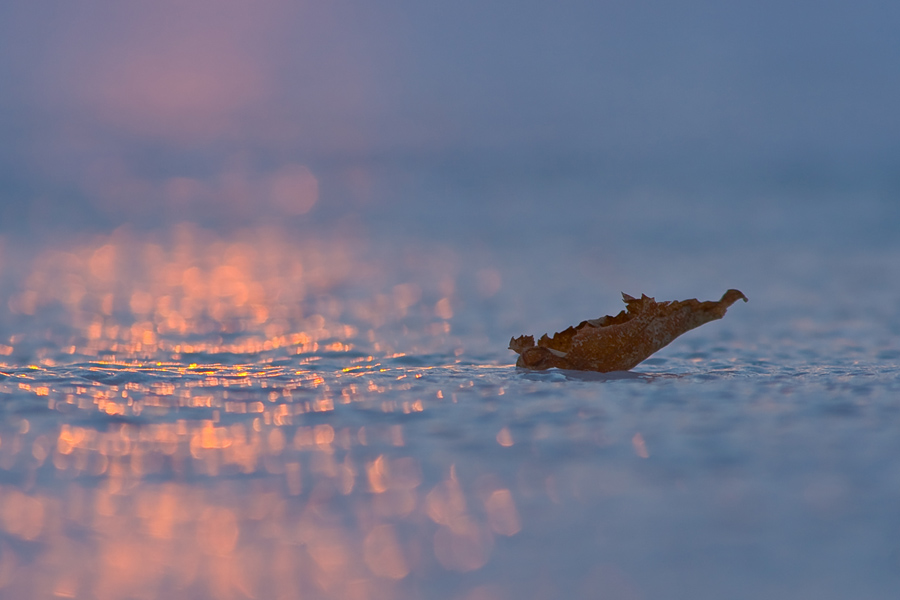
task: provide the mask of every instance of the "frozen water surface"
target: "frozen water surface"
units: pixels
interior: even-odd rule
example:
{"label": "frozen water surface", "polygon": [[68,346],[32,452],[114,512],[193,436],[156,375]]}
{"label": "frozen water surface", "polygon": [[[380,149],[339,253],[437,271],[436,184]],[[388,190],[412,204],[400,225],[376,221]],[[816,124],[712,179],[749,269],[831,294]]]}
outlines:
{"label": "frozen water surface", "polygon": [[[162,234],[118,232],[15,256],[7,245],[0,365],[0,593],[1,597],[192,598],[405,598],[489,600],[545,598],[896,598],[900,585],[900,344],[900,257],[892,245],[759,244],[749,237],[713,252],[678,239],[642,246],[638,238],[606,238],[584,245],[561,234],[534,252],[519,244],[412,242],[337,235],[296,237],[276,229],[251,229],[228,236],[184,226]],[[629,374],[518,371],[505,344],[511,335],[540,333],[620,310],[619,291],[668,299],[716,299],[730,286],[744,290],[751,302],[733,306],[726,317],[687,334]]]}
{"label": "frozen water surface", "polygon": [[[0,9],[0,600],[63,598],[110,600],[758,600],[900,599],[900,60],[899,2],[624,2],[419,2],[413,0],[312,2],[11,2]],[[548,333],[623,309],[620,292],[663,300],[717,299],[731,287],[750,298],[626,373],[525,372],[515,369],[510,337]]]}

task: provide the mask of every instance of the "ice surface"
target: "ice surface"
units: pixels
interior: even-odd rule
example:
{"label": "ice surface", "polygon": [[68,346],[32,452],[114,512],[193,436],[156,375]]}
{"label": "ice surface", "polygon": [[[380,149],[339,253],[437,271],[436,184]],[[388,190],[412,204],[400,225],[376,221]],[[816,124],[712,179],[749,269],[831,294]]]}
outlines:
{"label": "ice surface", "polygon": [[[900,240],[897,3],[733,3],[685,2],[479,2],[216,2],[52,3],[0,2],[0,567],[0,600],[59,598],[146,599],[536,600],[541,599],[895,599],[900,597]],[[553,331],[621,310],[621,292],[665,299],[716,298],[733,287],[751,299],[625,373],[522,372],[506,345],[512,335]]]}
{"label": "ice surface", "polygon": [[[647,221],[634,220],[632,232],[582,244],[559,228],[535,255],[506,236],[477,244],[392,237],[291,236],[280,230],[247,230],[227,236],[193,227],[153,234],[129,232],[40,248],[31,256],[8,259],[0,387],[4,416],[0,430],[0,597],[387,598],[893,598],[900,587],[900,466],[900,345],[900,256],[890,244],[824,244],[817,237],[759,245],[748,235],[714,253],[672,239],[638,244]],[[687,334],[628,374],[517,371],[504,341],[519,330],[553,330],[558,324],[616,310],[619,292],[702,298],[733,285],[752,298],[727,318]],[[713,227],[684,222],[686,239]]]}

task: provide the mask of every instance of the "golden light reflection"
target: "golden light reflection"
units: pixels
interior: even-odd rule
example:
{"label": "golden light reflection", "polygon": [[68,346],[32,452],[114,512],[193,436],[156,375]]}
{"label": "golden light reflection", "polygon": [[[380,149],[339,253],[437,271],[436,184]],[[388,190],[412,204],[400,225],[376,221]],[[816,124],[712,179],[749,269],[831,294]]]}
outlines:
{"label": "golden light reflection", "polygon": [[[427,422],[441,405],[458,402],[455,390],[420,392],[433,367],[408,366],[416,360],[393,347],[390,337],[413,323],[424,344],[447,345],[458,300],[454,278],[442,275],[435,284],[389,279],[351,242],[339,239],[295,240],[274,229],[245,230],[226,238],[186,225],[168,234],[137,234],[124,229],[73,247],[39,252],[20,286],[4,300],[8,309],[31,329],[2,339],[0,355],[18,363],[0,365],[0,395],[12,408],[0,431],[0,501],[0,597],[123,598],[416,598],[415,585],[439,570],[468,573],[488,566],[497,540],[523,529],[515,488],[509,480],[481,487],[422,453],[421,432],[409,423]],[[277,191],[302,211],[312,184],[302,171],[287,172]],[[489,273],[482,276],[485,295],[500,281]],[[468,377],[459,389],[479,394]]]}
{"label": "golden light reflection", "polygon": [[[374,265],[357,241],[339,238],[294,239],[281,229],[261,227],[244,230],[226,238],[187,223],[160,234],[137,234],[125,228],[73,247],[48,249],[35,256],[18,290],[5,297],[6,308],[14,315],[36,318],[55,327],[54,341],[66,338],[59,346],[72,355],[109,359],[156,358],[175,361],[188,354],[255,354],[277,351],[295,354],[346,353],[366,348],[387,356],[398,356],[379,332],[414,317],[422,340],[441,341],[452,332],[455,281],[444,278],[431,290],[411,282],[398,283],[381,292],[372,285],[384,279],[381,267]],[[28,343],[28,338],[14,336],[0,344],[0,356],[16,355],[16,343]],[[299,186],[306,173],[298,167],[283,176]],[[283,182],[277,186],[286,197],[302,193]],[[346,294],[347,286],[360,286],[367,294]]]}
{"label": "golden light reflection", "polygon": [[225,508],[215,507],[208,507],[201,513],[198,525],[197,536],[201,547],[209,553],[217,555],[227,555],[233,552],[237,544],[240,529],[236,518],[233,512]]}
{"label": "golden light reflection", "polygon": [[632,444],[635,454],[639,457],[645,459],[649,458],[649,452],[645,441],[641,433],[637,432],[632,438]]}
{"label": "golden light reflection", "polygon": [[[36,366],[11,373],[12,381],[0,379],[0,393],[24,394],[65,414],[75,410],[102,420],[73,419],[51,430],[26,418],[11,422],[0,438],[0,467],[8,472],[40,472],[39,481],[54,481],[24,490],[15,485],[0,485],[0,531],[10,539],[41,545],[35,559],[24,556],[16,546],[0,547],[0,595],[110,598],[157,596],[207,598],[274,597],[285,593],[326,598],[411,597],[401,586],[410,577],[422,578],[434,568],[467,573],[486,567],[495,551],[495,536],[515,536],[522,528],[514,490],[496,476],[465,485],[453,466],[442,481],[429,481],[421,458],[407,451],[405,413],[391,413],[398,422],[355,427],[303,420],[316,414],[306,396],[323,393],[329,385],[321,376],[266,366],[99,362],[81,367],[83,373],[105,375],[112,365],[125,374],[177,373],[178,378],[162,382],[144,378],[116,385],[85,381],[83,385],[36,383],[23,377],[44,377],[47,368]],[[384,369],[372,358],[357,365],[374,367],[340,375],[359,378]],[[146,424],[114,420],[150,412],[157,416]],[[243,391],[249,387],[266,389],[263,402]],[[403,384],[394,373],[386,373],[383,381]],[[385,382],[383,392],[364,392],[379,395],[397,393]],[[278,388],[267,387],[288,372]],[[358,386],[353,403],[368,386]]]}
{"label": "golden light reflection", "polygon": [[434,536],[434,552],[438,561],[445,569],[463,572],[473,571],[481,568],[488,562],[493,546],[493,540],[490,530],[483,527],[469,517],[463,517],[454,521],[453,527],[440,527]]}
{"label": "golden light reflection", "polygon": [[10,534],[25,540],[34,540],[39,537],[44,527],[45,515],[45,500],[24,494],[14,488],[3,495],[0,513],[4,529]]}
{"label": "golden light reflection", "polygon": [[507,536],[513,536],[521,530],[520,518],[513,499],[512,494],[509,489],[501,489],[493,492],[485,502],[485,507],[492,530],[496,533]]}
{"label": "golden light reflection", "polygon": [[514,442],[511,433],[507,427],[503,427],[498,433],[496,437],[497,443],[502,446],[507,447],[514,445]]}
{"label": "golden light reflection", "polygon": [[402,579],[408,575],[409,569],[401,547],[392,526],[388,525],[379,525],[372,529],[367,535],[363,543],[365,563],[376,576],[392,579]]}

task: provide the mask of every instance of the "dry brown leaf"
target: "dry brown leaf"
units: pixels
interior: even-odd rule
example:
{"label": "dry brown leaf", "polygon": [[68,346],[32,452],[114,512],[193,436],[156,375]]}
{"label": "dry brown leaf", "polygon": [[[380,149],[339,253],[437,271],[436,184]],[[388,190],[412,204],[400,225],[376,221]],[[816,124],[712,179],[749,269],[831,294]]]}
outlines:
{"label": "dry brown leaf", "polygon": [[743,293],[730,288],[719,301],[699,301],[695,299],[659,302],[645,295],[638,299],[622,293],[627,309],[614,316],[605,316],[595,320],[584,321],[576,327],[571,327],[551,337],[545,335],[535,344],[533,336],[521,336],[510,340],[509,348],[519,354],[517,367],[541,370],[552,368],[606,372],[629,370],[671,342],[680,335],[705,323],[722,318],[730,306],[739,299],[747,300]]}

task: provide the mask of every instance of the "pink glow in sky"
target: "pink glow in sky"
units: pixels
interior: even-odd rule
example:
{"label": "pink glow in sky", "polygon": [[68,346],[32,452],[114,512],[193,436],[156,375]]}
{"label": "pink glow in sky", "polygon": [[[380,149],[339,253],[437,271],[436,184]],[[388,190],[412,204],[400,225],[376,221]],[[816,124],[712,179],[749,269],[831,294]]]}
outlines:
{"label": "pink glow in sky", "polygon": [[[0,226],[19,220],[41,222],[66,212],[122,221],[162,212],[176,221],[217,213],[240,221],[250,214],[306,218],[331,205],[384,206],[398,198],[435,200],[435,185],[463,186],[448,193],[476,204],[477,189],[500,202],[559,177],[626,188],[652,181],[729,186],[762,179],[872,178],[871,168],[893,181],[898,122],[896,8],[888,3],[780,3],[773,0],[725,6],[707,0],[568,3],[564,7],[536,0],[434,3],[405,0],[304,0],[84,1],[47,3],[11,0],[0,5],[0,183]],[[305,191],[295,203],[283,201],[286,182]]]}
{"label": "pink glow in sky", "polygon": [[[56,102],[76,104],[90,118],[119,132],[190,144],[246,135],[249,125],[275,131],[283,123],[272,123],[285,117],[284,103],[296,89],[300,96],[292,111],[314,108],[303,97],[315,96],[303,88],[321,86],[323,77],[328,79],[335,97],[352,98],[362,84],[356,79],[361,70],[348,55],[336,55],[327,47],[315,48],[294,37],[308,35],[311,24],[315,24],[322,39],[334,36],[353,45],[342,25],[326,12],[322,14],[288,2],[252,3],[208,0],[186,3],[168,1],[107,6],[107,10],[67,9],[72,13],[50,44],[44,73],[46,86],[57,93]],[[323,57],[310,56],[318,50]],[[301,69],[291,69],[299,62]]]}
{"label": "pink glow in sky", "polygon": [[[290,2],[205,1],[186,3],[167,1],[148,3],[67,6],[48,40],[36,80],[44,104],[52,113],[69,115],[63,131],[44,140],[40,160],[48,170],[71,169],[72,155],[59,153],[60,143],[82,148],[73,177],[95,207],[106,213],[137,217],[149,209],[194,215],[220,209],[240,220],[262,208],[290,216],[307,214],[318,201],[318,180],[310,168],[290,156],[292,147],[330,147],[338,151],[356,151],[368,145],[364,133],[352,125],[352,115],[362,113],[373,81],[354,33],[354,19],[325,7],[310,7]],[[174,149],[196,149],[221,155],[201,174],[186,172],[163,178],[141,173],[142,166],[116,152],[123,142],[130,148],[159,143]],[[274,157],[260,163],[248,159],[248,151],[263,146],[273,150]]]}

